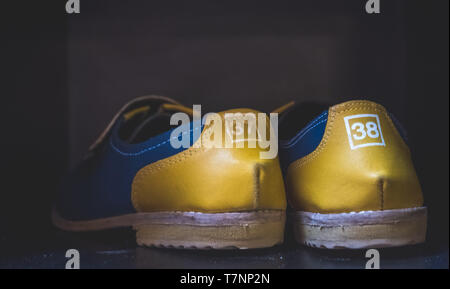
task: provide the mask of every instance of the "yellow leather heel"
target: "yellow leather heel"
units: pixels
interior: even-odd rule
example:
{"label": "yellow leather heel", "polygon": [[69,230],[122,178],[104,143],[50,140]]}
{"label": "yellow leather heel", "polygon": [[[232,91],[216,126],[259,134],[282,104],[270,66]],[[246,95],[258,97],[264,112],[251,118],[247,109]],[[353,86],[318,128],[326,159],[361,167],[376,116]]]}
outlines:
{"label": "yellow leather heel", "polygon": [[325,129],[320,143],[315,150],[291,163],[287,170],[286,182],[288,198],[291,206],[294,210],[294,235],[300,243],[315,247],[331,248],[364,248],[389,247],[420,243],[425,241],[426,227],[426,209],[423,205],[423,196],[420,184],[414,168],[409,149],[390,114],[383,106],[369,101],[349,101],[329,108]]}

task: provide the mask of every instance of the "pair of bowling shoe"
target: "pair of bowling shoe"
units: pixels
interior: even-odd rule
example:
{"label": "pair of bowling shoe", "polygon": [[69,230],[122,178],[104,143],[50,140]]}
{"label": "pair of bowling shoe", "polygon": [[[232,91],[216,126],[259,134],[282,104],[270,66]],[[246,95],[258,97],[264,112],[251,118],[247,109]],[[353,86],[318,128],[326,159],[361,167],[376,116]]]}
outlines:
{"label": "pair of bowling shoe", "polygon": [[[329,107],[312,103],[296,104],[290,103],[274,111],[278,114],[278,129],[264,129],[270,135],[277,137],[273,149],[279,149],[275,157],[260,157],[270,148],[251,144],[251,131],[261,132],[262,122],[245,122],[240,145],[234,140],[233,146],[205,145],[205,140],[221,133],[223,138],[228,137],[226,114],[252,115],[260,112],[249,109],[234,109],[204,117],[202,121],[174,127],[171,123],[172,114],[181,113],[192,117],[193,110],[169,98],[156,96],[144,96],[131,101],[122,108],[89,150],[84,160],[65,178],[52,214],[54,224],[61,229],[73,231],[90,231],[129,226],[136,230],[136,238],[139,245],[162,247],[213,249],[237,248],[241,249],[269,247],[283,242],[286,220],[291,224],[296,241],[309,246],[324,248],[371,248],[397,246],[420,243],[425,240],[427,211],[423,204],[422,193],[401,125],[395,119],[383,106],[369,101],[350,101]],[[187,138],[188,147],[178,145],[183,137]],[[267,124],[277,125],[264,115]]]}

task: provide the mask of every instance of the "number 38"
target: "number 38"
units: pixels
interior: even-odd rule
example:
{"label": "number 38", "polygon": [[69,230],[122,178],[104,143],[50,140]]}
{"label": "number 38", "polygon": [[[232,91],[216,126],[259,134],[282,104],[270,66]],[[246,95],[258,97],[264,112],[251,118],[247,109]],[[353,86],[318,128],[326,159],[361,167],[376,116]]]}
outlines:
{"label": "number 38", "polygon": [[358,134],[353,134],[353,138],[356,140],[361,140],[365,138],[368,136],[371,138],[377,138],[379,137],[379,133],[377,124],[375,122],[369,121],[364,125],[363,123],[359,122],[354,123],[351,127],[352,131],[356,131],[357,133]]}

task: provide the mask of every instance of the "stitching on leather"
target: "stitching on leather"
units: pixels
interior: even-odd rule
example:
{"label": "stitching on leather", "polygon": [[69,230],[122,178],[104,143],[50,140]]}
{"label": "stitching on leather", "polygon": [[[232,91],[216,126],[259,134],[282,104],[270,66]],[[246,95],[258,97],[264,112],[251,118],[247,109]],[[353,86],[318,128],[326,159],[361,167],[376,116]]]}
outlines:
{"label": "stitching on leather", "polygon": [[165,159],[156,162],[148,165],[139,170],[134,179],[132,183],[132,193],[131,195],[132,203],[137,211],[141,210],[138,204],[138,195],[141,190],[141,184],[144,177],[155,171],[171,166],[186,160],[197,155],[205,150],[203,147],[199,148],[190,147],[190,148],[180,153]]}
{"label": "stitching on leather", "polygon": [[384,208],[384,180],[381,178],[380,178],[377,183],[378,187],[378,190],[380,194],[380,210],[383,210]]}
{"label": "stitching on leather", "polygon": [[[190,148],[179,153],[164,159],[155,162],[147,165],[139,170],[135,176],[132,182],[131,189],[131,201],[136,211],[141,211],[138,200],[137,194],[141,191],[141,187],[142,179],[152,171],[166,167],[182,161],[193,155],[192,151],[198,152],[203,150],[203,148],[198,149],[191,146]],[[141,154],[154,149],[164,143],[166,143],[171,140],[169,139],[161,143],[151,147],[134,154]],[[122,154],[126,154],[115,148],[115,147],[110,140],[111,146],[118,152]],[[189,133],[195,129],[199,129],[201,127],[197,127],[190,130]],[[183,134],[187,134],[189,132],[183,132]],[[185,155],[189,155],[186,158]],[[178,134],[177,138],[180,136]]]}
{"label": "stitching on leather", "polygon": [[327,122],[327,119],[325,119],[317,123],[313,126],[309,128],[294,142],[288,145],[284,146],[281,147],[285,148],[290,148],[296,144],[312,130],[312,129],[325,122]]}
{"label": "stitching on leather", "polygon": [[[346,103],[333,107],[329,109],[329,113],[328,122],[326,127],[324,136],[316,150],[304,157],[292,163],[289,167],[296,168],[300,168],[316,158],[323,150],[326,146],[330,137],[334,133],[333,129],[336,118],[337,115],[343,113],[360,109],[366,109],[370,108],[384,115],[388,121],[395,134],[400,137],[399,133],[395,128],[395,126],[392,122],[385,109],[380,105],[372,102],[362,101],[358,101],[356,102]],[[402,141],[401,143],[407,148],[406,144]]]}
{"label": "stitching on leather", "polygon": [[335,114],[334,110],[330,109],[328,116],[329,116],[324,135],[319,145],[313,152],[294,162],[290,165],[290,167],[295,168],[299,168],[301,167],[309,161],[315,158],[323,149],[327,143],[328,139],[331,134],[333,126],[334,126]]}
{"label": "stitching on leather", "polygon": [[261,178],[260,180],[261,172],[261,165],[257,164],[256,164],[254,168],[253,176],[254,184],[254,200],[253,205],[255,209],[257,209],[259,205],[260,195],[261,187],[260,189],[261,183]]}
{"label": "stitching on leather", "polygon": [[[324,112],[317,118],[317,119],[312,122],[309,126],[305,127],[306,131],[302,132],[300,136],[298,135],[294,136],[294,138],[292,139],[284,145],[281,146],[286,148],[291,146],[298,142],[299,139],[295,139],[299,137],[300,137],[300,139],[309,131],[317,125],[319,124],[317,122],[321,121],[320,123],[324,122],[323,121],[322,118],[326,116],[328,111]],[[292,142],[293,140],[293,144]]]}

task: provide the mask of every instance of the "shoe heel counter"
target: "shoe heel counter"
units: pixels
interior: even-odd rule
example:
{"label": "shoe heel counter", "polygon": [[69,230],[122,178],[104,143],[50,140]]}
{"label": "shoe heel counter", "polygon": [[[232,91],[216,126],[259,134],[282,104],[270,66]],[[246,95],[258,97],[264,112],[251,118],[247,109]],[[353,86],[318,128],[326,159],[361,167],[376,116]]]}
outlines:
{"label": "shoe heel counter", "polygon": [[417,207],[423,205],[423,198],[419,182],[411,160],[409,149],[394,124],[390,116],[382,106],[369,101],[351,101],[330,108],[328,120],[323,138],[321,142],[314,152],[289,165],[287,182],[289,198],[294,208],[301,210],[326,213],[348,212],[353,211],[376,210]]}
{"label": "shoe heel counter", "polygon": [[[136,210],[141,212],[162,211],[169,211],[224,212],[275,209],[284,210],[286,206],[286,199],[283,179],[278,158],[270,159],[261,159],[260,154],[263,150],[258,147],[250,148],[246,145],[242,148],[220,148],[194,144],[192,147],[176,155],[149,165],[141,169],[134,178],[132,186],[132,201]],[[205,131],[204,130],[200,139],[204,139]]]}

